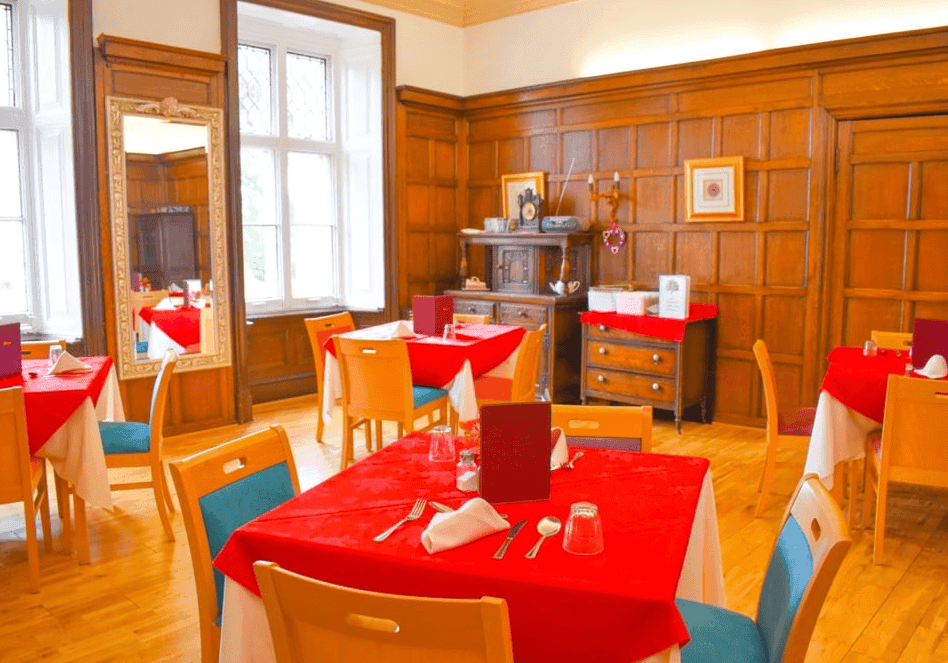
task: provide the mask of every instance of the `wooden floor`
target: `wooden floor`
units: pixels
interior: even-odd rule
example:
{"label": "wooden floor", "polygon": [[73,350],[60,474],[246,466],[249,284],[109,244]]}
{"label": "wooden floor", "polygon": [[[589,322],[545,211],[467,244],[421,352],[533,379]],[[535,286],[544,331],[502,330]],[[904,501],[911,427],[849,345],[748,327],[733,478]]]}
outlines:
{"label": "wooden floor", "polygon": [[[199,661],[199,636],[190,559],[180,512],[171,515],[177,543],[166,542],[150,491],[115,492],[115,512],[90,509],[91,566],[81,566],[63,552],[54,516],[54,552],[41,555],[42,591],[38,594],[28,593],[22,510],[10,506],[0,507],[0,662],[115,662]],[[886,566],[871,564],[871,529],[853,532],[854,545],[834,584],[813,637],[807,663],[899,663],[948,660],[948,491],[896,487],[890,499]],[[756,489],[764,457],[763,430],[728,425],[685,423],[680,437],[669,422],[656,422],[655,452],[710,457],[718,511],[729,607],[752,615],[778,520],[799,474],[787,469],[779,472],[775,496],[764,518],[755,519]],[[338,468],[339,438],[338,420],[328,428],[324,446],[315,443],[315,397],[305,397],[255,407],[253,424],[167,439],[165,458],[176,459],[243,433],[275,423],[285,426],[291,439],[304,490],[331,475]],[[364,445],[357,443],[357,458],[365,455]],[[386,442],[394,439],[394,429],[387,429]],[[803,454],[796,457],[802,470]]]}

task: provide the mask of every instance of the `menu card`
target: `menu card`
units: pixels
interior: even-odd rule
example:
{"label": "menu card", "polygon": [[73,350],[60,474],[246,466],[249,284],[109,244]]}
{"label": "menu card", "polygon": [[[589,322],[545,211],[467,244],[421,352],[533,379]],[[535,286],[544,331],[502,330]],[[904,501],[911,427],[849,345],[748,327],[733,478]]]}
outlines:
{"label": "menu card", "polygon": [[16,375],[20,375],[22,368],[21,339],[20,328],[19,323],[11,323],[13,324],[0,325],[0,378],[4,378]]}
{"label": "menu card", "polygon": [[687,319],[689,315],[690,301],[690,275],[660,275],[659,280],[659,316],[667,318]]}
{"label": "menu card", "polygon": [[490,503],[497,503],[545,500],[550,499],[551,489],[550,455],[551,451],[551,407],[549,402],[533,402],[529,403],[508,403],[485,405],[481,408],[481,462],[479,482],[479,494]]}
{"label": "menu card", "polygon": [[449,295],[437,296],[427,296],[415,295],[413,299],[412,316],[413,314],[414,333],[432,336],[442,336],[445,325],[452,324],[453,320],[453,297]]}
{"label": "menu card", "polygon": [[923,367],[933,355],[938,354],[948,358],[948,320],[928,319],[918,319],[914,319],[912,346],[912,364],[916,367]]}

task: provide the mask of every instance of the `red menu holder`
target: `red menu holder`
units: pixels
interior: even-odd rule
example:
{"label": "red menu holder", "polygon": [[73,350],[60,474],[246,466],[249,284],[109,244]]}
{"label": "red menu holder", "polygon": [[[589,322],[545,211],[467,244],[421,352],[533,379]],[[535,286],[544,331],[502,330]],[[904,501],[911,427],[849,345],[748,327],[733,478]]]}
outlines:
{"label": "red menu holder", "polygon": [[414,333],[433,336],[442,336],[445,325],[453,323],[453,297],[448,295],[438,296],[427,296],[415,295],[413,299],[412,309]]}
{"label": "red menu holder", "polygon": [[13,324],[0,325],[0,378],[5,378],[21,374],[22,368],[21,336],[19,323],[11,323]]}
{"label": "red menu holder", "polygon": [[948,320],[928,319],[915,319],[913,327],[912,350],[912,363],[916,370],[922,368],[934,354],[939,354],[948,359]]}
{"label": "red menu holder", "polygon": [[551,493],[551,474],[550,465],[551,443],[551,405],[545,402],[529,403],[509,403],[485,405],[481,408],[481,462],[479,482],[479,492],[482,498],[491,503],[498,503],[549,500]]}

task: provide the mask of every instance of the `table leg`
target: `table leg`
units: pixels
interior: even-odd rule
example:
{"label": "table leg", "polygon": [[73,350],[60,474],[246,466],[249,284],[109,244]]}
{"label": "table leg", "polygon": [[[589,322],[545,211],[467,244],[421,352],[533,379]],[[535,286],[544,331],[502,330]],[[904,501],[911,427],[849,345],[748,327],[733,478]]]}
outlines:
{"label": "table leg", "polygon": [[76,545],[78,564],[85,565],[90,564],[90,555],[85,503],[83,499],[73,490],[73,506],[75,513]]}
{"label": "table leg", "polygon": [[72,539],[72,518],[70,512],[70,487],[67,481],[54,472],[54,480],[57,497],[58,512],[63,530],[63,538],[64,548],[67,554],[71,555],[73,546]]}

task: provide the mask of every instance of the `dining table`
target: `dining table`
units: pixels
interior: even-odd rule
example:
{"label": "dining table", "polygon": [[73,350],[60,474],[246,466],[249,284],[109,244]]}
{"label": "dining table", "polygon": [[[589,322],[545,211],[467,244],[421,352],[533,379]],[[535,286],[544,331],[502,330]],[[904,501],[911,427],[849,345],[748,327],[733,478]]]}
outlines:
{"label": "dining table", "polygon": [[[911,360],[908,350],[880,349],[867,355],[861,347],[835,347],[828,356],[828,366],[821,385],[803,474],[816,473],[827,488],[832,490],[836,484],[836,471],[844,463],[865,458],[865,437],[874,430],[881,428],[884,416],[887,381],[890,374],[905,375]],[[920,379],[928,379],[909,372]]]}
{"label": "dining table", "polygon": [[[713,491],[708,459],[589,448],[573,469],[552,471],[550,499],[493,505],[512,522],[528,521],[500,560],[492,558],[508,532],[503,530],[452,549],[429,554],[421,542],[434,511],[427,507],[419,520],[407,523],[381,543],[372,538],[406,515],[419,497],[457,509],[476,494],[457,490],[454,463],[436,463],[428,459],[429,433],[412,433],[236,530],[213,562],[224,586],[220,658],[221,663],[270,663],[275,660],[265,612],[252,568],[255,561],[268,559],[295,573],[355,589],[423,597],[458,598],[501,597],[508,605],[514,659],[520,663],[678,661],[689,634],[675,604],[675,596],[724,606],[725,595]],[[572,503],[587,501],[599,506],[605,550],[596,555],[576,555],[563,550],[563,532],[552,537],[533,560],[524,556],[537,539],[537,525],[543,516],[556,516],[566,523]]]}
{"label": "dining table", "polygon": [[141,322],[139,326],[141,337],[148,342],[148,351],[147,355],[149,359],[162,359],[168,349],[173,349],[178,355],[200,351],[202,308],[190,306],[186,307],[182,306],[166,309],[144,306],[137,312]]}
{"label": "dining table", "polygon": [[[477,403],[475,394],[474,379],[486,374],[510,378],[520,344],[526,332],[524,328],[516,325],[481,324],[454,324],[448,338],[415,333],[411,321],[397,321],[345,332],[339,335],[346,338],[367,340],[402,339],[407,345],[413,385],[434,387],[445,390],[461,422],[477,418]],[[342,393],[340,374],[331,337],[324,339],[325,360],[322,403],[324,421],[331,421],[336,402]]]}
{"label": "dining table", "polygon": [[105,457],[98,426],[99,421],[124,421],[124,410],[112,357],[79,357],[89,370],[49,374],[48,360],[23,360],[21,374],[0,380],[0,388],[22,386],[30,452],[45,458],[50,462],[57,477],[73,486],[77,556],[81,564],[89,563],[89,553],[85,504],[112,509],[112,503]]}

